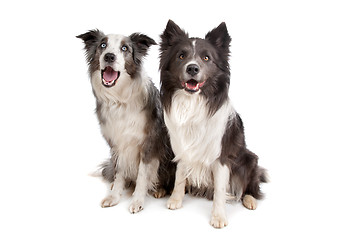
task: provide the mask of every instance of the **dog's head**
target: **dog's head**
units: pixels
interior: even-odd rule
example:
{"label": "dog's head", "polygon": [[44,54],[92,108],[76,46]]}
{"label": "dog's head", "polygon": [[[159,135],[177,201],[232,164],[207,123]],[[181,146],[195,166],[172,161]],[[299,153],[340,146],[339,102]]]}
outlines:
{"label": "dog's head", "polygon": [[90,75],[97,71],[101,74],[102,85],[108,88],[115,86],[118,79],[123,75],[127,75],[134,79],[139,74],[141,67],[141,62],[144,56],[146,56],[148,48],[152,45],[156,44],[154,40],[144,34],[135,33],[129,36],[116,35],[112,34],[106,35],[98,30],[92,30],[83,34],[76,36],[84,41],[87,60],[89,65],[89,71]]}
{"label": "dog's head", "polygon": [[183,88],[190,93],[200,92],[201,90],[206,88],[206,85],[212,85],[216,83],[212,82],[221,73],[229,74],[229,67],[228,63],[229,51],[229,46],[231,39],[228,33],[225,23],[221,23],[218,27],[206,34],[205,39],[197,38],[189,38],[187,34],[177,25],[173,21],[169,20],[165,30],[161,36],[161,57],[160,70],[170,73],[175,85],[179,88]]}
{"label": "dog's head", "polygon": [[231,40],[225,23],[221,23],[218,27],[207,33],[204,39],[198,38],[189,38],[187,33],[172,21],[170,19],[161,37],[160,52],[160,63],[161,77],[162,97],[166,108],[171,99],[171,95],[177,90],[182,89],[191,94],[195,93],[204,95],[214,109],[227,97],[230,78],[230,71],[228,61],[230,52],[229,47]]}

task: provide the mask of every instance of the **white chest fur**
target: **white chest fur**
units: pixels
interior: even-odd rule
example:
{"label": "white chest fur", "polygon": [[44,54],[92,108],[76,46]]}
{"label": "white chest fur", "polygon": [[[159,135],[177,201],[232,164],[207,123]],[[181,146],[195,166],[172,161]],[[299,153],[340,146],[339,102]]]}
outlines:
{"label": "white chest fur", "polygon": [[117,161],[118,171],[123,171],[124,176],[131,179],[136,179],[138,167],[140,160],[140,146],[142,145],[145,138],[144,130],[146,121],[145,113],[138,108],[134,106],[123,104],[116,104],[112,105],[102,106],[101,113],[106,120],[105,122],[100,124],[102,133],[105,138],[110,140],[112,145],[112,149],[117,156],[118,162]]}
{"label": "white chest fur", "polygon": [[140,107],[133,106],[129,104],[114,104],[112,105],[106,105],[102,107],[101,112],[102,116],[107,120],[101,125],[101,129],[104,136],[107,137],[113,141],[112,144],[121,150],[125,150],[129,147],[128,145],[141,145],[145,137],[144,130],[146,122],[146,118],[145,114]]}
{"label": "white chest fur", "polygon": [[226,102],[213,116],[209,116],[207,102],[205,98],[198,94],[190,94],[182,90],[178,90],[173,97],[170,111],[164,113],[165,122],[169,131],[172,147],[175,154],[175,160],[182,164],[186,167],[188,181],[197,186],[205,186],[212,185],[212,168],[215,161],[219,158],[221,151],[221,143],[229,117],[233,115],[234,111],[230,103]]}

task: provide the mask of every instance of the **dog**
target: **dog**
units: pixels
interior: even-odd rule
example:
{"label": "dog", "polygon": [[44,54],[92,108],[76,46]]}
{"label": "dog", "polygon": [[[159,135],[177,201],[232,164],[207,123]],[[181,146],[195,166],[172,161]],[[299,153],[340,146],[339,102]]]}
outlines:
{"label": "dog", "polygon": [[167,203],[168,209],[177,209],[181,207],[183,198],[186,191],[195,195],[213,199],[213,204],[210,224],[216,228],[222,228],[228,224],[225,209],[226,200],[232,199],[237,201],[241,201],[246,208],[254,210],[257,206],[256,199],[261,199],[263,195],[260,190],[260,183],[268,182],[266,170],[258,166],[258,157],[246,147],[242,120],[231,104],[228,94],[230,79],[229,56],[230,52],[229,47],[231,40],[225,23],[221,23],[218,27],[207,33],[205,39],[197,38],[189,38],[188,34],[172,21],[169,20],[165,29],[161,36],[160,53],[160,77],[161,82],[160,95],[164,110],[164,120],[169,132],[171,145],[175,155],[174,161],[177,165],[174,189]]}
{"label": "dog", "polygon": [[144,34],[136,33],[127,36],[111,34],[107,35],[96,29],[77,36],[85,43],[85,50],[93,92],[96,99],[96,112],[103,136],[111,149],[111,158],[100,167],[103,178],[109,183],[109,193],[101,202],[101,207],[111,207],[119,203],[121,195],[125,188],[135,182],[135,188],[129,209],[131,213],[137,213],[143,209],[145,197],[149,190],[155,192],[155,197],[161,197],[173,188],[175,172],[174,164],[170,161],[174,158],[170,145],[168,134],[164,122],[159,92],[145,72],[142,66],[142,60],[147,54],[149,47],[156,44],[154,40]]}

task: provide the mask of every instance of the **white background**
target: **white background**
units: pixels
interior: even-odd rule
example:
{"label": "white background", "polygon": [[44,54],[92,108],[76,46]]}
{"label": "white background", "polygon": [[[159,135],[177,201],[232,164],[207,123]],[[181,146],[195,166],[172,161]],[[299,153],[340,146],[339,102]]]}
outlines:
{"label": "white background", "polygon": [[[360,48],[360,9],[357,1],[193,1],[89,1],[2,1],[0,8],[1,35],[0,68],[0,162],[0,239],[7,239],[162,239],[265,239],[359,239],[359,168],[360,116],[359,112]],[[142,32],[157,40],[171,18],[192,36],[201,37],[225,20],[232,38],[231,79],[231,100],[244,121],[248,147],[260,156],[260,164],[269,170],[271,183],[262,186],[267,198],[260,202],[257,210],[249,211],[240,204],[227,204],[229,225],[221,230],[215,230],[209,225],[211,201],[186,196],[181,209],[174,211],[166,209],[166,198],[158,200],[148,196],[143,212],[133,215],[128,212],[130,198],[125,196],[119,206],[103,209],[98,205],[106,193],[104,184],[98,179],[89,176],[109,154],[109,149],[102,138],[94,111],[95,103],[88,77],[82,42],[74,36],[96,27],[106,33],[120,33],[126,35],[136,32]],[[158,46],[152,48],[144,66],[158,87],[159,82],[158,63]]]}

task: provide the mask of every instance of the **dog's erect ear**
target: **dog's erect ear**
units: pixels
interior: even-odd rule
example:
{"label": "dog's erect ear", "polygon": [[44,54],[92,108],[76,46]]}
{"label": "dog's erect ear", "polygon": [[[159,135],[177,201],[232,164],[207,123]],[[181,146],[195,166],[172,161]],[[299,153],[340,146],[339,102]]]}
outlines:
{"label": "dog's erect ear", "polygon": [[229,47],[231,40],[231,38],[228,32],[225,22],[222,22],[219,26],[208,33],[206,34],[205,39],[209,41],[216,47],[221,48],[224,50],[225,50],[229,51]]}
{"label": "dog's erect ear", "polygon": [[151,38],[143,34],[138,33],[134,33],[129,36],[133,44],[133,54],[134,60],[136,64],[140,64],[143,57],[147,55],[147,52],[150,46],[155,45],[156,45],[156,42]]}
{"label": "dog's erect ear", "polygon": [[105,37],[105,34],[97,29],[93,29],[95,30],[91,30],[83,34],[81,34],[75,37],[82,39],[85,45],[85,48],[84,48],[86,51],[87,61],[90,63],[93,59],[95,55],[97,46],[100,44],[101,39]]}
{"label": "dog's erect ear", "polygon": [[169,20],[166,27],[164,31],[160,36],[161,40],[160,47],[160,62],[159,69],[162,69],[168,61],[166,60],[168,56],[167,55],[169,47],[175,44],[176,41],[179,41],[185,38],[188,38],[188,34],[184,31],[176,24],[171,20]]}
{"label": "dog's erect ear", "polygon": [[169,20],[165,29],[161,37],[162,42],[161,43],[161,47],[164,48],[167,44],[167,46],[172,45],[172,43],[183,37],[188,37],[188,34],[183,31],[178,25],[171,20]]}

